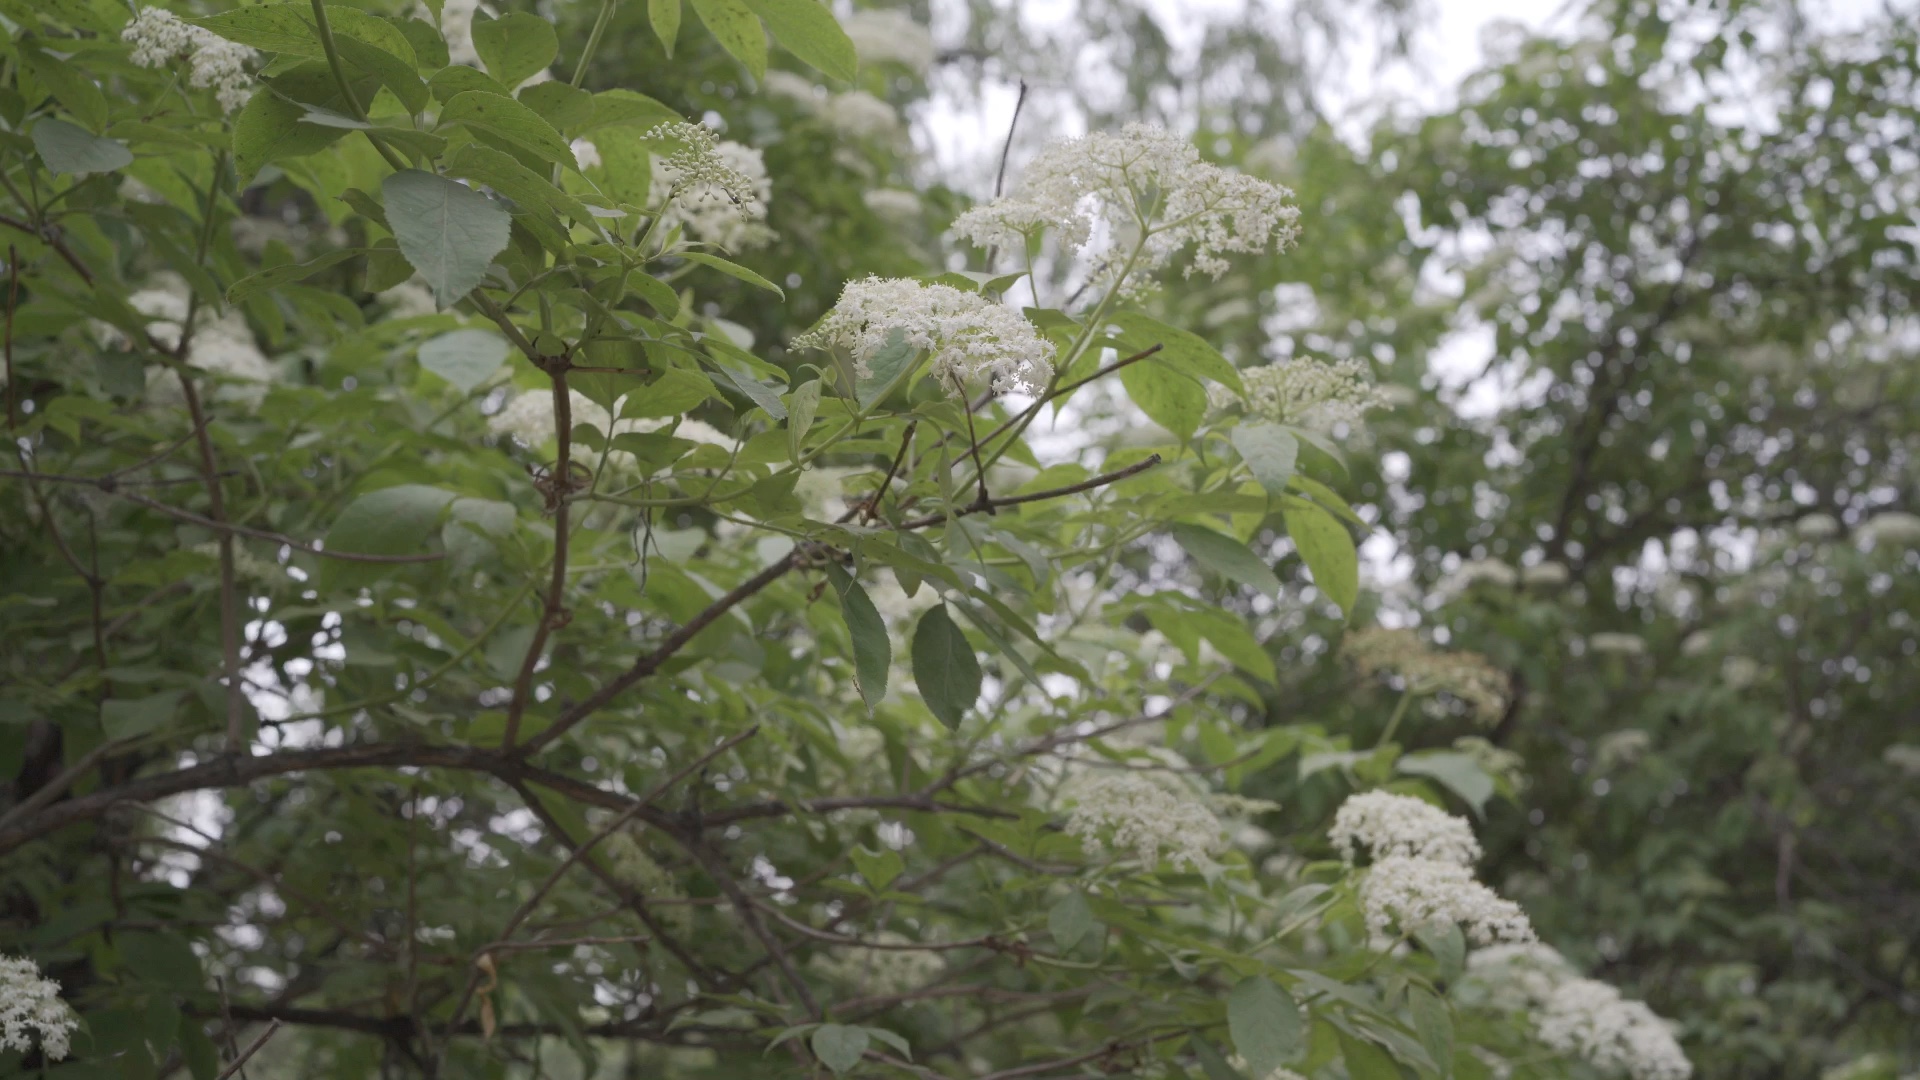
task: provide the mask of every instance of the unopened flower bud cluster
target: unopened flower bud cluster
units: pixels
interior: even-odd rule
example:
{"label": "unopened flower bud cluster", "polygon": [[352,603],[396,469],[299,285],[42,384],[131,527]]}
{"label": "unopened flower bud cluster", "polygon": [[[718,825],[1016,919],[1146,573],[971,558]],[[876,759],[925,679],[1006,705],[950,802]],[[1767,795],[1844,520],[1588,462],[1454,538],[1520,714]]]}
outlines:
{"label": "unopened flower bud cluster", "polygon": [[1483,723],[1498,720],[1508,705],[1509,678],[1481,654],[1465,651],[1446,651],[1432,648],[1410,629],[1374,627],[1355,631],[1347,636],[1341,650],[1351,664],[1363,675],[1395,674],[1405,680],[1411,693],[1445,692],[1462,701]]}
{"label": "unopened flower bud cluster", "polygon": [[[1328,363],[1301,355],[1264,366],[1243,369],[1240,374],[1245,391],[1245,407],[1248,415],[1317,432],[1328,432],[1340,426],[1357,427],[1368,410],[1391,407],[1374,381],[1367,363],[1354,357]],[[1233,392],[1223,387],[1210,388],[1211,403],[1217,410],[1234,405]]]}

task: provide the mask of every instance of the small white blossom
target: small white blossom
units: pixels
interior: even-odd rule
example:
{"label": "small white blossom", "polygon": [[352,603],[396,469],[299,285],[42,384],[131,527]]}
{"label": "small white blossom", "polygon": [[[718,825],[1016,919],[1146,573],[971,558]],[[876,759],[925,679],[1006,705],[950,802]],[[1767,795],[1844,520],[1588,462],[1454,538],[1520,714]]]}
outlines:
{"label": "small white blossom", "polygon": [[1706,630],[1698,630],[1691,633],[1682,641],[1681,650],[1682,655],[1690,658],[1704,655],[1713,649],[1713,636],[1711,632]]}
{"label": "small white blossom", "polygon": [[[1089,247],[1097,238],[1123,251],[1141,245],[1136,270],[1146,275],[1166,265],[1179,250],[1194,248],[1188,275],[1197,270],[1217,279],[1228,267],[1223,252],[1259,252],[1293,242],[1298,212],[1286,188],[1206,162],[1188,139],[1158,127],[1135,123],[1116,134],[1100,133],[1053,142],[1025,169],[1019,186],[1009,195],[965,212],[954,224],[956,234],[979,245],[1021,248],[1037,232],[1051,228],[1069,248],[1100,258],[1096,279],[1113,280],[1125,266],[1116,252],[1094,253]],[[1124,292],[1131,282],[1118,281]]]}
{"label": "small white blossom", "polygon": [[[1365,362],[1354,358],[1326,362],[1302,356],[1240,371],[1246,411],[1254,417],[1326,433],[1341,425],[1357,426],[1369,409],[1388,407]],[[1209,388],[1210,402],[1217,409],[1231,408],[1235,401],[1232,390],[1216,385]]]}
{"label": "small white blossom", "polygon": [[1520,574],[1521,583],[1529,587],[1540,588],[1556,588],[1564,586],[1570,582],[1570,570],[1563,562],[1548,561],[1523,568]]}
{"label": "small white blossom", "polygon": [[439,307],[430,288],[416,281],[407,281],[376,294],[378,299],[387,306],[388,318],[399,319],[438,314]]}
{"label": "small white blossom", "polygon": [[930,33],[903,11],[897,9],[856,11],[841,21],[841,27],[853,44],[861,63],[898,63],[919,75],[931,69],[935,59],[935,47]]}
{"label": "small white blossom", "polygon": [[897,947],[832,946],[814,955],[808,964],[811,969],[831,982],[859,989],[865,994],[882,996],[907,993],[927,985],[945,972],[946,966],[939,953],[922,949],[897,948],[914,944],[911,939],[892,931],[881,931],[868,938],[876,945]]}
{"label": "small white blossom", "polygon": [[1801,539],[1816,540],[1830,539],[1840,532],[1840,523],[1830,515],[1822,513],[1812,513],[1799,518],[1794,524],[1794,531]]}
{"label": "small white blossom", "polygon": [[1619,767],[1629,767],[1638,762],[1651,747],[1651,737],[1646,731],[1639,729],[1625,729],[1602,736],[1596,744],[1595,762],[1599,771],[1606,772]]}
{"label": "small white blossom", "polygon": [[775,235],[764,225],[772,186],[761,151],[736,142],[717,140],[710,129],[698,124],[675,123],[654,128],[647,137],[682,142],[682,148],[652,161],[653,187],[663,194],[662,229],[681,224],[694,238],[715,243],[732,251],[766,245]]}
{"label": "small white blossom", "polygon": [[1881,755],[1883,761],[1910,777],[1920,778],[1920,745],[1897,743],[1888,746]]}
{"label": "small white blossom", "polygon": [[1862,524],[1856,532],[1857,539],[1874,548],[1912,548],[1920,545],[1920,516],[1905,512],[1887,511],[1873,516]]}
{"label": "small white blossom", "polygon": [[1616,632],[1601,632],[1590,635],[1587,639],[1588,649],[1596,654],[1627,656],[1640,656],[1646,653],[1646,644],[1644,639],[1635,634]]}
{"label": "small white blossom", "polygon": [[893,225],[910,225],[920,221],[924,213],[920,199],[914,192],[900,189],[875,189],[863,193],[863,201],[874,214]]}
{"label": "small white blossom", "polygon": [[1065,830],[1097,854],[1104,850],[1104,840],[1135,857],[1144,867],[1157,867],[1162,860],[1196,869],[1211,863],[1211,856],[1222,848],[1222,825],[1216,816],[1189,792],[1178,792],[1143,772],[1128,770],[1099,770],[1078,774],[1068,784],[1067,796],[1074,801]]}
{"label": "small white blossom", "polygon": [[768,71],[763,83],[765,90],[770,94],[791,99],[810,108],[818,107],[822,100],[822,93],[817,84],[804,76],[784,70]]}
{"label": "small white blossom", "polygon": [[592,141],[582,138],[576,138],[570,142],[570,148],[580,169],[584,170],[601,167],[603,161],[596,145]]}
{"label": "small white blossom", "polygon": [[186,22],[163,8],[149,7],[141,10],[122,32],[122,39],[134,45],[130,58],[136,66],[148,68],[171,66],[180,55],[189,57],[188,86],[198,89],[213,88],[222,111],[231,113],[243,106],[253,93],[253,79],[244,66],[255,57],[254,50]]}
{"label": "small white blossom", "polygon": [[1635,1080],[1685,1080],[1693,1070],[1669,1025],[1642,1002],[1624,1000],[1615,988],[1594,980],[1578,978],[1557,987],[1536,1014],[1536,1032],[1541,1042],[1559,1052],[1580,1057],[1604,1073],[1623,1074]]}
{"label": "small white blossom", "polygon": [[1462,594],[1483,583],[1499,588],[1512,588],[1519,582],[1519,575],[1510,565],[1500,560],[1491,558],[1465,561],[1436,585],[1436,592],[1446,596]]}
{"label": "small white blossom", "polygon": [[1373,863],[1360,887],[1360,897],[1368,925],[1375,933],[1385,934],[1396,924],[1405,932],[1460,923],[1471,940],[1482,945],[1498,942],[1531,942],[1535,936],[1525,912],[1474,878],[1471,869],[1458,863],[1392,855]]}
{"label": "small white blossom", "polygon": [[[509,436],[530,449],[542,448],[557,438],[557,426],[552,393],[544,388],[520,391],[487,421],[492,434]],[[611,412],[577,391],[569,390],[569,411],[574,426],[585,425],[598,429],[609,443],[618,435],[630,433],[647,433],[661,430],[673,422],[672,418],[618,418],[619,407],[624,399],[617,400]],[[674,437],[730,449],[736,444],[733,439],[704,422],[682,418],[673,432]],[[602,456],[601,452],[575,441],[570,448],[570,459],[590,467],[597,466]],[[614,463],[631,461],[631,454],[617,450],[611,455]]]}
{"label": "small white blossom", "polygon": [[1481,849],[1468,822],[1415,797],[1378,790],[1351,795],[1338,810],[1328,837],[1351,865],[1358,846],[1364,846],[1375,861],[1396,857],[1412,857],[1469,866],[1481,856]]}
{"label": "small white blossom", "polygon": [[834,128],[846,137],[857,140],[894,138],[901,133],[901,119],[891,105],[866,91],[853,90],[834,95],[825,106],[825,117]]}
{"label": "small white blossom", "polygon": [[981,296],[941,284],[928,285],[913,280],[871,278],[848,283],[839,301],[812,331],[794,340],[795,347],[846,349],[860,377],[872,377],[871,359],[896,341],[932,355],[934,378],[949,395],[957,394],[955,383],[963,387],[985,384],[997,392],[1016,390],[1036,394],[1051,380],[1053,348],[1019,312]]}
{"label": "small white blossom", "polygon": [[59,998],[59,982],[42,977],[38,965],[29,958],[0,956],[0,1050],[31,1051],[36,1032],[44,1056],[51,1060],[63,1060],[69,1052],[71,1035],[78,1026],[78,1020],[69,1005]]}

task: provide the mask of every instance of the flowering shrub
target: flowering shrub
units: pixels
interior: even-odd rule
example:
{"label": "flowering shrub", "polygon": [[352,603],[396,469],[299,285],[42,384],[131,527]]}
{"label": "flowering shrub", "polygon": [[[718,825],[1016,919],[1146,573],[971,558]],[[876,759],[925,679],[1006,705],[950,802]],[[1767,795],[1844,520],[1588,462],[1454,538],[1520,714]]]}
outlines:
{"label": "flowering shrub", "polygon": [[[328,5],[317,0],[192,13],[83,3],[5,8],[18,30],[1,108],[7,257],[6,677],[0,943],[35,958],[0,961],[0,1068],[26,1072],[64,1055],[124,1074],[261,1075],[542,1075],[558,1053],[651,1076],[1124,1074],[1222,1077],[1547,1076],[1570,1064],[1661,1080],[1689,1072],[1663,1024],[1601,984],[1567,978],[1515,1022],[1467,978],[1479,949],[1534,941],[1527,912],[1474,875],[1480,841],[1441,801],[1477,811],[1518,766],[1489,742],[1408,755],[1388,730],[1370,749],[1323,725],[1248,722],[1282,680],[1261,614],[1354,620],[1363,519],[1341,495],[1346,439],[1384,402],[1363,362],[1233,356],[1147,307],[1159,287],[1288,250],[1303,214],[1286,189],[1207,159],[1185,134],[1142,125],[1056,142],[1016,172],[1011,194],[960,213],[952,233],[989,250],[975,271],[931,272],[904,240],[860,258],[888,271],[815,282],[800,272],[846,210],[885,236],[942,204],[865,182],[832,213],[805,212],[828,170],[895,183],[899,111],[880,94],[930,65],[928,41],[869,16],[854,39],[814,0],[700,0],[697,39],[672,1],[644,5],[661,53],[697,51],[675,93],[691,102],[710,75],[769,90],[730,140],[697,109],[617,86],[588,90],[623,6],[604,0],[578,35],[525,11]],[[1425,652],[1397,646],[1363,667],[1492,714],[1506,703],[1484,658]],[[1130,439],[1061,449],[1040,437],[1086,393],[1125,395]],[[1069,259],[1076,291],[1060,298],[1032,271],[1041,253]],[[1299,780],[1300,806],[1262,798],[1251,778]],[[826,128],[836,142],[799,166],[781,156]],[[835,81],[828,98],[775,59]]]}

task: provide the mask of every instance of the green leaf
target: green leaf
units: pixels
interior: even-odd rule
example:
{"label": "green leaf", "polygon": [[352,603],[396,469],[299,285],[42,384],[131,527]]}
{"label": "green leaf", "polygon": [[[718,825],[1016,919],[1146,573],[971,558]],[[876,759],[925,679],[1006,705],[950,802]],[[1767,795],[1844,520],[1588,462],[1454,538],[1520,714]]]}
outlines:
{"label": "green leaf", "polygon": [[[335,33],[336,47],[347,63],[374,76],[398,98],[409,113],[419,113],[433,99],[428,88],[417,74],[410,46],[404,56],[343,33]],[[399,43],[405,45],[403,37]]]}
{"label": "green leaf", "polygon": [[1354,604],[1358,597],[1358,558],[1352,536],[1340,522],[1325,510],[1304,500],[1288,499],[1283,512],[1286,527],[1304,561],[1312,572],[1314,583],[1351,617]]}
{"label": "green leaf", "polygon": [[102,730],[108,739],[117,741],[134,737],[164,728],[172,719],[182,696],[182,691],[174,690],[134,699],[110,698],[102,702],[100,712]]}
{"label": "green leaf", "polygon": [[477,144],[468,144],[460,148],[446,163],[447,175],[478,181],[490,187],[513,202],[518,210],[517,217],[548,249],[557,253],[566,250],[572,238],[559,217],[565,215],[577,221],[592,223],[592,215],[579,201],[521,163],[510,154]]}
{"label": "green leaf", "polygon": [[203,989],[200,963],[186,939],[175,934],[138,931],[115,933],[114,944],[122,960],[134,975],[169,989],[195,991]]}
{"label": "green leaf", "polygon": [[884,889],[904,870],[904,861],[898,853],[889,849],[874,853],[860,847],[854,847],[848,853],[860,874],[875,891]]}
{"label": "green leaf", "polygon": [[848,1072],[860,1062],[871,1039],[865,1029],[837,1024],[823,1024],[811,1035],[810,1044],[820,1061],[836,1074]]}
{"label": "green leaf", "polygon": [[672,58],[682,18],[682,0],[648,0],[648,12],[650,24],[661,43],[666,56]]}
{"label": "green leaf", "polygon": [[1297,1003],[1269,979],[1263,976],[1254,976],[1237,983],[1228,996],[1229,1032],[1236,1050],[1247,1061],[1253,1076],[1264,1077],[1294,1059],[1305,1047],[1304,1026]]}
{"label": "green leaf", "polygon": [[1212,1044],[1203,1039],[1195,1038],[1191,1044],[1207,1080],[1246,1080]]}
{"label": "green leaf", "polygon": [[225,293],[228,304],[241,304],[255,295],[289,283],[304,280],[312,275],[346,260],[365,253],[364,249],[347,248],[329,252],[303,263],[288,263],[250,275],[235,282]]}
{"label": "green leaf", "polygon": [[451,306],[480,283],[494,257],[504,250],[509,240],[511,217],[499,203],[450,179],[418,170],[406,170],[387,176],[381,185],[386,211],[402,253],[433,289],[441,307]]}
{"label": "green leaf", "polygon": [[770,292],[784,299],[784,292],[779,286],[750,270],[725,259],[707,253],[695,251],[682,251],[676,253],[679,258],[715,269],[723,273],[754,286]]}
{"label": "green leaf", "polygon": [[96,132],[104,128],[108,118],[108,106],[104,93],[86,73],[74,65],[43,52],[29,44],[22,43],[18,48],[19,55],[35,79],[84,126]]}
{"label": "green leaf", "polygon": [[821,398],[824,382],[820,379],[812,379],[792,391],[787,397],[789,450],[791,461],[797,463],[801,460],[805,439],[817,413]]}
{"label": "green leaf", "polygon": [[594,94],[592,117],[583,131],[617,125],[633,126],[648,130],[661,123],[682,120],[681,115],[660,102],[646,95],[626,89],[614,89]]}
{"label": "green leaf", "polygon": [[135,158],[127,146],[119,140],[96,136],[73,124],[52,118],[43,118],[37,122],[32,130],[32,141],[39,155],[50,171],[57,175],[77,175],[112,172],[131,164]]}
{"label": "green leaf", "polygon": [[621,411],[622,418],[656,418],[682,415],[715,395],[712,381],[702,374],[681,369],[667,369],[653,382],[630,390]]}
{"label": "green leaf", "polygon": [[787,410],[777,391],[758,380],[738,365],[716,360],[715,365],[726,379],[751,401],[763,410],[776,422],[787,419]]}
{"label": "green leaf", "polygon": [[1401,774],[1428,777],[1434,779],[1456,794],[1471,806],[1477,816],[1484,817],[1484,807],[1495,791],[1495,783],[1475,758],[1467,754],[1451,751],[1430,751],[1401,757],[1396,766]]}
{"label": "green leaf", "polygon": [[860,379],[856,388],[856,401],[862,409],[872,406],[918,358],[920,352],[907,342],[901,328],[894,328],[890,333],[887,344],[868,358],[867,365],[870,375]]}
{"label": "green leaf", "polygon": [[840,602],[842,615],[852,640],[857,688],[870,711],[885,695],[892,656],[890,643],[884,622],[865,590],[836,562],[827,566],[827,577]]}
{"label": "green leaf", "polygon": [[1424,987],[1416,985],[1409,988],[1409,1002],[1413,1016],[1415,1030],[1420,1042],[1435,1062],[1448,1062],[1453,1058],[1454,1032],[1451,1014],[1445,1001]]}
{"label": "green leaf", "polygon": [[1109,318],[1108,322],[1121,331],[1124,349],[1136,351],[1158,344],[1162,347],[1153,359],[1196,379],[1204,378],[1223,384],[1240,393],[1243,388],[1237,369],[1205,339],[1188,331],[1171,326],[1136,311],[1122,311]]}
{"label": "green leaf", "polygon": [[765,78],[767,66],[767,43],[761,22],[743,0],[691,0],[693,8],[700,19],[727,52],[744,65],[757,81]]}
{"label": "green leaf", "polygon": [[593,96],[587,91],[556,80],[529,86],[519,92],[516,98],[531,108],[564,134],[571,131],[578,131],[592,120],[594,105]]}
{"label": "green leaf", "polygon": [[464,328],[440,335],[422,344],[417,353],[422,367],[446,380],[464,395],[470,393],[496,373],[509,355],[509,342],[496,331],[476,328]]}
{"label": "green leaf", "polygon": [[1441,925],[1424,927],[1415,932],[1420,943],[1435,959],[1442,981],[1450,984],[1461,978],[1465,969],[1466,947],[1465,937],[1458,924],[1450,922]]}
{"label": "green leaf", "polygon": [[472,24],[473,44],[488,73],[505,86],[514,87],[553,63],[558,53],[557,35],[548,20],[527,12],[510,12],[496,19],[476,12]]}
{"label": "green leaf", "polygon": [[747,5],[762,19],[775,40],[804,62],[831,77],[850,82],[857,77],[858,58],[854,46],[829,9],[817,0],[746,0]]}
{"label": "green leaf", "polygon": [[1097,924],[1084,892],[1073,888],[1064,898],[1053,905],[1048,914],[1048,931],[1062,954],[1069,951]]}
{"label": "green leaf", "polygon": [[565,138],[545,119],[532,109],[513,98],[482,90],[468,90],[457,94],[446,103],[439,119],[439,127],[458,122],[478,134],[495,138],[526,151],[543,161],[560,164],[578,171],[577,162]]}
{"label": "green leaf", "polygon": [[1281,583],[1268,565],[1244,544],[1224,534],[1196,525],[1176,523],[1168,529],[1183,549],[1204,567],[1234,582],[1248,586],[1267,595],[1278,595]]}
{"label": "green leaf", "polygon": [[1274,495],[1284,494],[1295,470],[1299,448],[1298,441],[1281,426],[1262,422],[1249,422],[1233,427],[1231,441],[1260,485]]}
{"label": "green leaf", "polygon": [[[198,25],[228,40],[263,51],[298,56],[319,56],[325,54],[307,4],[281,3],[239,7],[213,16],[192,20]],[[334,10],[329,7],[330,22]]]}
{"label": "green leaf", "polygon": [[1342,1030],[1337,1035],[1350,1080],[1402,1080],[1402,1074],[1392,1058],[1381,1048]]}
{"label": "green leaf", "polygon": [[923,699],[935,716],[951,731],[958,727],[966,711],[973,706],[981,691],[982,672],[972,647],[951,617],[944,603],[925,611],[918,622],[911,647],[914,678]]}
{"label": "green leaf", "polygon": [[1200,383],[1154,357],[1125,366],[1120,370],[1119,377],[1130,398],[1148,417],[1183,441],[1190,439],[1198,429],[1206,413],[1207,395]]}
{"label": "green leaf", "polygon": [[1214,608],[1186,613],[1189,621],[1218,652],[1238,667],[1270,683],[1277,683],[1277,672],[1273,660],[1239,615],[1228,610]]}
{"label": "green leaf", "polygon": [[417,553],[438,528],[441,517],[455,497],[453,493],[427,485],[407,484],[372,491],[354,500],[336,518],[326,537],[326,549],[343,553],[397,555]]}
{"label": "green leaf", "polygon": [[443,103],[450,101],[460,93],[475,91],[511,97],[511,90],[478,69],[461,65],[453,65],[444,68],[433,75],[428,82],[429,89],[435,99]]}
{"label": "green leaf", "polygon": [[[232,150],[237,175],[242,186],[250,183],[264,166],[275,161],[307,155],[326,148],[345,136],[347,130],[303,122],[309,111],[309,105],[281,96],[292,91],[312,89],[314,71],[296,71],[269,82],[270,91],[254,93],[233,120]],[[320,71],[320,76],[331,83],[331,74]]]}
{"label": "green leaf", "polygon": [[861,1030],[865,1031],[870,1037],[884,1043],[897,1050],[910,1061],[912,1060],[911,1046],[906,1039],[893,1032],[883,1028],[868,1026],[864,1026]]}

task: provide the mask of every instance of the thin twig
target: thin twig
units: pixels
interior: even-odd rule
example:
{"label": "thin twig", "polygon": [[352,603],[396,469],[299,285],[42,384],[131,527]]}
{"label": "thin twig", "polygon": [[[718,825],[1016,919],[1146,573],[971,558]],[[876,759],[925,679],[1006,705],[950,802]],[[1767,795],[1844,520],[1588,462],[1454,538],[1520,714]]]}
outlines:
{"label": "thin twig", "polygon": [[892,484],[910,449],[918,424],[918,419],[909,422],[903,433],[900,447],[881,482],[873,494],[860,508],[863,521],[871,522],[877,515],[880,502]]}
{"label": "thin twig", "polygon": [[242,1070],[246,1062],[253,1056],[275,1035],[282,1025],[280,1020],[276,1019],[271,1021],[266,1029],[232,1062],[216,1076],[214,1080],[226,1080]]}
{"label": "thin twig", "polygon": [[508,707],[502,742],[503,748],[511,750],[517,742],[524,713],[531,694],[533,675],[551,634],[570,619],[564,604],[570,539],[571,497],[573,483],[571,454],[572,436],[571,404],[566,375],[567,358],[557,357],[548,363],[558,448],[556,461],[547,479],[554,520],[550,586],[544,601],[542,617],[535,626],[517,675]]}
{"label": "thin twig", "polygon": [[1125,480],[1159,464],[1163,459],[1156,453],[1130,466],[1094,477],[1076,484],[1029,494],[989,500],[984,504],[975,504],[933,514],[901,523],[898,528],[908,530],[923,528],[977,512],[992,512],[997,508],[1050,500],[1092,490]]}

